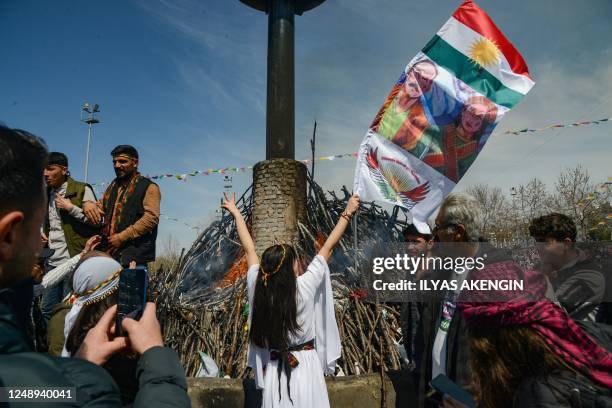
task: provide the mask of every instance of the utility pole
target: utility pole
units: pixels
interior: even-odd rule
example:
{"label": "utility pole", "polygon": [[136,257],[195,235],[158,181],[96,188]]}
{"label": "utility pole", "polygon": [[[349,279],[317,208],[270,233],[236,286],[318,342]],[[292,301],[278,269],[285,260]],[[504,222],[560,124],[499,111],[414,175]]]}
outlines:
{"label": "utility pole", "polygon": [[295,17],[320,5],[325,0],[239,0],[244,4],[267,14],[268,20],[267,87],[266,114],[266,160],[258,162],[253,168],[253,190],[252,233],[256,246],[256,250],[260,255],[268,246],[280,243],[295,244],[299,236],[298,225],[306,222],[306,203],[307,169],[304,164],[295,160],[295,120],[294,51]]}
{"label": "utility pole", "polygon": [[266,142],[266,160],[279,158],[294,159],[295,151],[295,134],[294,128],[295,116],[294,77],[295,73],[294,64],[294,16],[299,15],[320,5],[325,0],[239,0],[243,3],[257,10],[265,12],[268,17],[267,89]]}
{"label": "utility pole", "polygon": [[85,165],[84,182],[87,183],[88,177],[88,172],[89,158],[91,146],[92,130],[92,125],[100,122],[99,118],[96,118],[95,115],[100,112],[100,108],[98,104],[91,105],[87,102],[85,102],[82,107],[81,114],[81,121],[88,125],[88,132],[87,145]]}

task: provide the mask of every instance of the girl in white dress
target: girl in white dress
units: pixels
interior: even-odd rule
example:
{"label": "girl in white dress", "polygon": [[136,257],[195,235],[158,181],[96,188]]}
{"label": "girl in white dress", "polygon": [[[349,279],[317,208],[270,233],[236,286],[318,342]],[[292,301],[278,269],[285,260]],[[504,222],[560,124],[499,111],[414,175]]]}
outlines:
{"label": "girl in white dress", "polygon": [[260,262],[256,253],[254,244],[242,215],[235,205],[235,195],[230,199],[226,194],[223,207],[234,216],[239,237],[248,261],[247,283],[250,311],[248,366],[254,368],[257,387],[263,390],[263,408],[275,408],[288,407],[295,408],[330,407],[324,378],[324,374],[333,374],[336,360],[341,357],[341,344],[334,313],[330,274],[327,262],[334,248],[346,229],[352,216],[359,206],[359,196],[351,197],[344,212],[323,246],[304,273],[300,274],[295,250],[289,245],[284,244],[271,246],[264,251]]}

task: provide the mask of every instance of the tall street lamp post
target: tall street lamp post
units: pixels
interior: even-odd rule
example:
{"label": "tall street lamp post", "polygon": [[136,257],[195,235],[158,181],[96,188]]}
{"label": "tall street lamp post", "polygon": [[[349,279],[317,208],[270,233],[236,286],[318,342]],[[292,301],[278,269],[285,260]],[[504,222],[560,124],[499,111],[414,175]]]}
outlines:
{"label": "tall street lamp post", "polygon": [[87,102],[85,102],[82,107],[81,114],[81,121],[88,125],[88,134],[86,156],[85,165],[84,182],[87,183],[88,177],[88,172],[89,158],[91,145],[92,129],[92,125],[95,124],[100,123],[99,119],[95,117],[96,113],[100,112],[100,108],[98,104],[91,105]]}

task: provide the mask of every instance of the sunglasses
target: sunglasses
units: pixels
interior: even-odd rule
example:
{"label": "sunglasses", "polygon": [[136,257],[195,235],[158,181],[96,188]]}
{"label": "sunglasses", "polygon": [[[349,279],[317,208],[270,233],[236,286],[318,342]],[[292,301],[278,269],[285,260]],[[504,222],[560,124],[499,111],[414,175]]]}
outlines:
{"label": "sunglasses", "polygon": [[440,225],[436,224],[432,230],[432,234],[435,235],[436,235],[439,230],[446,228],[452,227],[456,227],[460,224],[454,223],[448,223]]}

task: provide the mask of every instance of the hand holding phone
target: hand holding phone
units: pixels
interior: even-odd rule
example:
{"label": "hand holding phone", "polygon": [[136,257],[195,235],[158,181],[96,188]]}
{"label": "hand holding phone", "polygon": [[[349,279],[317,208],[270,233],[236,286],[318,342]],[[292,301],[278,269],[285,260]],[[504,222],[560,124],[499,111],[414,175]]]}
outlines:
{"label": "hand holding phone", "polygon": [[95,326],[88,331],[80,347],[74,356],[91,362],[97,365],[101,365],[108,361],[111,356],[117,352],[127,347],[127,343],[125,337],[109,337],[115,316],[117,307],[113,306],[106,310],[106,311]]}
{"label": "hand holding phone", "polygon": [[430,382],[431,387],[435,390],[435,400],[442,404],[445,407],[457,407],[476,408],[476,404],[472,395],[447,377],[446,375],[440,374]]}
{"label": "hand holding phone", "polygon": [[146,304],[147,280],[148,280],[146,267],[138,267],[140,268],[125,269],[121,272],[119,280],[117,311],[115,332],[117,336],[124,336],[122,324],[123,319],[127,317],[136,320],[140,320]]}
{"label": "hand holding phone", "polygon": [[148,301],[140,321],[133,320],[129,318],[124,319],[122,323],[123,328],[129,339],[129,343],[132,350],[142,355],[144,353],[152,347],[163,347],[163,342],[160,325],[156,315],[156,307],[154,303]]}

